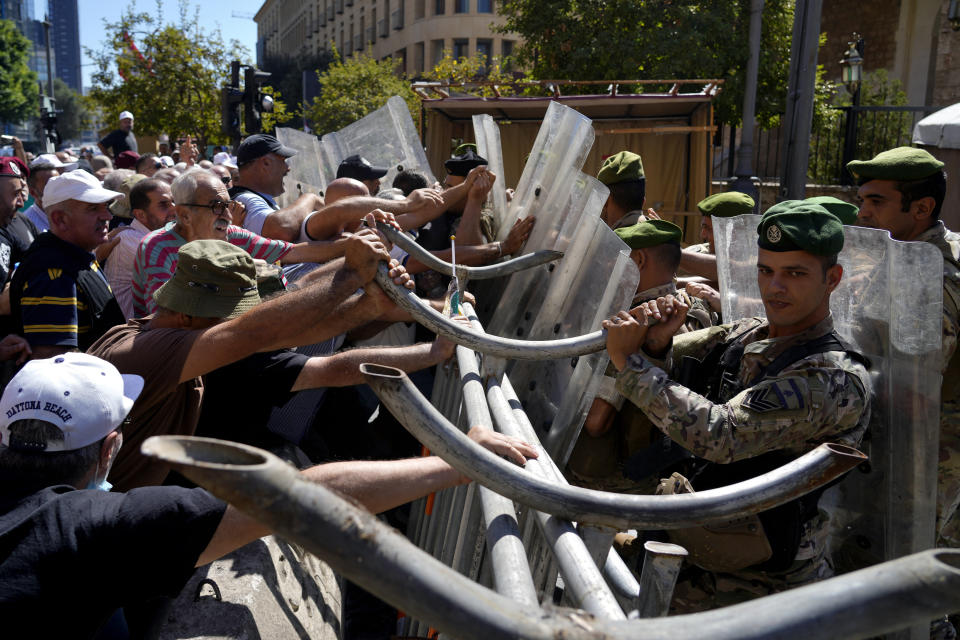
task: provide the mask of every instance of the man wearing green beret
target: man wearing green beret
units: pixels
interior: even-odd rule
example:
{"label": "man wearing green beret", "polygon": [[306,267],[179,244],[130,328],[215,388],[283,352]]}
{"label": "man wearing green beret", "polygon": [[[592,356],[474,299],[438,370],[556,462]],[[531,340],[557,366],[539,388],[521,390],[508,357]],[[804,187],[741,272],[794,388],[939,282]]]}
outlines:
{"label": "man wearing green beret", "polygon": [[719,217],[724,218],[753,213],[755,206],[753,198],[741,192],[731,191],[711,195],[699,202],[697,208],[701,215],[700,237],[702,244],[689,246],[685,252],[714,254],[713,217]]}
{"label": "man wearing green beret", "polygon": [[643,218],[643,209],[645,198],[645,177],[641,157],[629,151],[622,151],[605,158],[597,175],[598,180],[609,188],[609,196],[601,212],[601,218],[612,230],[633,225]]}
{"label": "man wearing green beret", "polygon": [[[650,474],[637,472],[630,462],[633,456],[649,448],[654,441],[659,439],[659,433],[636,406],[624,402],[624,398],[616,389],[616,371],[611,365],[605,373],[568,464],[570,470],[580,485],[607,490],[631,491],[648,487],[648,494],[656,485],[656,477],[650,485]],[[682,299],[689,309],[681,332],[694,331],[718,324],[719,317],[704,300],[692,296],[686,291],[678,291],[675,285],[676,269],[680,259],[682,230],[672,223],[662,220],[645,220],[628,227],[617,228],[615,232],[630,248],[630,256],[640,272],[640,279],[631,307],[669,295]]]}
{"label": "man wearing green beret", "polygon": [[908,147],[900,147],[880,153],[869,161],[851,161],[847,166],[859,185],[858,195],[862,202],[858,219],[859,225],[888,230],[893,239],[905,241],[929,242],[943,254],[942,368],[940,449],[938,470],[937,541],[939,546],[960,547],[960,517],[957,512],[960,501],[960,375],[960,358],[956,354],[957,338],[960,328],[960,235],[947,229],[939,218],[946,191],[946,177],[942,163],[925,150]]}
{"label": "man wearing green beret", "polygon": [[[857,447],[869,423],[870,380],[861,357],[846,346],[835,333],[829,307],[831,293],[841,281],[843,270],[836,260],[844,242],[841,221],[815,204],[764,216],[758,228],[757,279],[767,318],[753,318],[676,336],[687,321],[688,303],[674,296],[663,297],[605,321],[608,353],[618,372],[616,389],[644,412],[653,424],[688,453],[658,489],[661,493],[680,493],[726,485],[777,468],[827,441]],[[826,517],[817,507],[818,491],[787,506],[762,513],[754,519],[669,533],[689,550],[692,562],[700,567],[673,600],[684,611],[741,601],[826,577],[829,572],[822,543],[827,525]]]}

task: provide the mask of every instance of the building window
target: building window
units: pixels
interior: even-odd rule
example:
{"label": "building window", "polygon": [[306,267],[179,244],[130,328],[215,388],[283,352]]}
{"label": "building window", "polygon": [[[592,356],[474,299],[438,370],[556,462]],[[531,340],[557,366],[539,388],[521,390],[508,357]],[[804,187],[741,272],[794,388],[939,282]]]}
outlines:
{"label": "building window", "polygon": [[434,15],[445,15],[445,0],[435,0],[435,8]]}
{"label": "building window", "polygon": [[477,0],[477,9],[478,13],[493,13],[493,0]]}
{"label": "building window", "polygon": [[491,62],[493,48],[493,42],[489,39],[477,39],[476,52],[477,56],[483,55],[485,58],[485,64],[488,68]]}
{"label": "building window", "polygon": [[414,51],[414,67],[413,71],[417,74],[421,74],[425,72],[425,46],[423,42],[419,42],[415,44]]}
{"label": "building window", "polygon": [[454,39],[453,44],[453,59],[458,60],[461,58],[465,58],[469,56],[469,39]]}
{"label": "building window", "polygon": [[513,56],[514,41],[510,40],[502,40],[501,47],[501,58],[507,58]]}
{"label": "building window", "polygon": [[444,47],[445,43],[443,39],[439,39],[431,41],[431,67],[434,67],[439,64],[444,54]]}
{"label": "building window", "polygon": [[455,0],[455,13],[469,13],[469,0]]}
{"label": "building window", "polygon": [[414,0],[414,20],[419,20],[425,18],[425,8],[426,0]]}
{"label": "building window", "polygon": [[406,62],[406,48],[398,50],[394,53],[393,58],[397,65],[397,69],[398,73],[403,74],[407,73]]}

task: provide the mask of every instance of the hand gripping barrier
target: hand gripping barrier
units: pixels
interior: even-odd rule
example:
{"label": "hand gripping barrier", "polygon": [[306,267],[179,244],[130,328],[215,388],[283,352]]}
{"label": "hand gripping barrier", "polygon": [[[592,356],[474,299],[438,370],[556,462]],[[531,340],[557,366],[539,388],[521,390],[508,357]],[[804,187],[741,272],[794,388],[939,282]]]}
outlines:
{"label": "hand gripping barrier", "polygon": [[[561,259],[565,255],[561,251],[541,250],[491,265],[476,267],[457,265],[456,274],[464,283],[468,280],[482,280],[505,277],[517,272]],[[382,232],[391,243],[395,244],[428,267],[445,275],[453,276],[453,265],[442,260],[426,249],[415,242],[410,236],[386,224],[379,224],[377,228]]]}
{"label": "hand gripping barrier", "polygon": [[667,529],[687,527],[756,513],[787,502],[831,481],[865,460],[865,456],[854,449],[836,444],[824,444],[780,468],[747,481],[712,490],[673,496],[652,496],[617,494],[570,486],[559,486],[532,474],[506,461],[475,443],[442,416],[399,369],[364,363],[361,367],[365,380],[390,412],[423,444],[467,476],[520,504],[554,515],[579,522],[628,529]]}
{"label": "hand gripping barrier", "polygon": [[165,461],[198,484],[324,559],[335,571],[409,613],[431,621],[439,631],[467,640],[510,638],[590,640],[601,638],[616,640],[641,637],[652,640],[712,637],[716,639],[765,638],[868,638],[937,617],[960,607],[960,552],[944,550],[927,551],[814,584],[742,604],[698,614],[638,620],[602,620],[582,611],[563,608],[543,609],[519,603],[491,591],[457,573],[420,550],[374,516],[318,484],[306,482],[294,468],[269,453],[249,446],[187,436],[154,436],[142,445],[143,454]]}
{"label": "hand gripping barrier", "polygon": [[445,317],[420,299],[415,293],[393,282],[389,275],[389,266],[385,263],[380,263],[375,280],[390,299],[407,312],[418,322],[427,328],[457,343],[479,352],[509,359],[538,360],[569,358],[600,351],[605,348],[605,331],[598,331],[574,338],[546,341],[524,341],[477,333]]}

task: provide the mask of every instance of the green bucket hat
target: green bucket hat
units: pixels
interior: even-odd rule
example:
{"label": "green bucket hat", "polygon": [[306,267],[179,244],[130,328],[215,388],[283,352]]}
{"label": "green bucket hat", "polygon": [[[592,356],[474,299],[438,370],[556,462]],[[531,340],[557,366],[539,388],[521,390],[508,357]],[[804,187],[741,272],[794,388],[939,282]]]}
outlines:
{"label": "green bucket hat", "polygon": [[621,151],[605,159],[597,175],[597,179],[605,185],[631,181],[638,181],[645,178],[641,157],[634,153],[627,151]]}
{"label": "green bucket hat", "polygon": [[943,169],[944,163],[938,160],[926,150],[903,146],[878,153],[872,160],[855,160],[848,163],[846,167],[857,180],[869,180],[876,179],[885,180],[908,181],[919,180],[930,176]]}
{"label": "green bucket hat", "polygon": [[158,306],[195,317],[218,318],[233,318],[256,306],[260,301],[257,286],[256,271],[252,257],[245,251],[222,240],[195,240],[184,245],[179,249],[177,266],[173,277],[156,290],[153,296]]}
{"label": "green bucket hat", "polygon": [[844,245],[843,225],[837,217],[819,205],[802,204],[785,211],[771,213],[769,210],[763,217],[758,227],[758,247],[775,252],[804,251],[815,255],[826,256],[839,254]]}
{"label": "green bucket hat", "polygon": [[632,249],[639,249],[662,245],[668,243],[679,244],[682,236],[682,230],[676,225],[667,220],[644,220],[630,226],[615,229],[615,233]]}
{"label": "green bucket hat", "polygon": [[699,202],[697,206],[700,214],[724,218],[753,213],[755,202],[749,195],[739,192],[731,191],[711,195]]}

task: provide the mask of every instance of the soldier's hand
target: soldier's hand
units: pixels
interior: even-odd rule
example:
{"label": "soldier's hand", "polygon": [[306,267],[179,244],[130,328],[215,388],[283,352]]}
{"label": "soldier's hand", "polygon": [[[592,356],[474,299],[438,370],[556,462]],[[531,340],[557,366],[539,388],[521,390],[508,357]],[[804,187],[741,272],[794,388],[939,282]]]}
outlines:
{"label": "soldier's hand", "polygon": [[412,211],[429,206],[442,206],[443,202],[443,198],[439,192],[430,188],[423,188],[412,191],[407,198],[407,212]]}
{"label": "soldier's hand", "polygon": [[501,247],[503,256],[512,255],[518,252],[522,247],[528,238],[535,223],[535,216],[529,216],[516,221],[510,231],[507,237],[502,243]]}
{"label": "soldier's hand", "polygon": [[385,244],[379,234],[371,229],[362,229],[345,239],[345,266],[358,274],[364,284],[371,281],[374,277],[380,260],[390,261],[390,256]]}
{"label": "soldier's hand", "polygon": [[476,202],[482,202],[486,199],[493,185],[496,175],[488,171],[484,171],[477,176],[468,192],[468,198]]}
{"label": "soldier's hand", "polygon": [[465,178],[464,182],[466,183],[466,189],[469,190],[478,178],[486,171],[487,167],[485,165],[481,165],[471,169]]}
{"label": "soldier's hand", "polygon": [[639,319],[625,311],[621,311],[616,315],[602,322],[602,327],[607,330],[606,345],[611,361],[618,370],[622,370],[626,366],[627,358],[638,351],[644,343],[649,327],[645,315]]}
{"label": "soldier's hand", "polygon": [[704,283],[696,282],[689,282],[685,288],[687,293],[694,297],[698,297],[706,301],[710,306],[712,310],[718,313],[721,311],[721,304],[720,295],[718,291],[712,287]]}
{"label": "soldier's hand", "polygon": [[683,300],[672,295],[668,295],[657,299],[646,302],[631,310],[632,315],[645,317],[647,322],[653,325],[647,333],[643,345],[646,352],[654,357],[663,357],[671,346],[673,336],[683,325],[689,307]]}
{"label": "soldier's hand", "polygon": [[379,209],[375,209],[367,215],[372,215],[376,222],[386,224],[401,232],[402,230],[393,213],[383,211]]}

